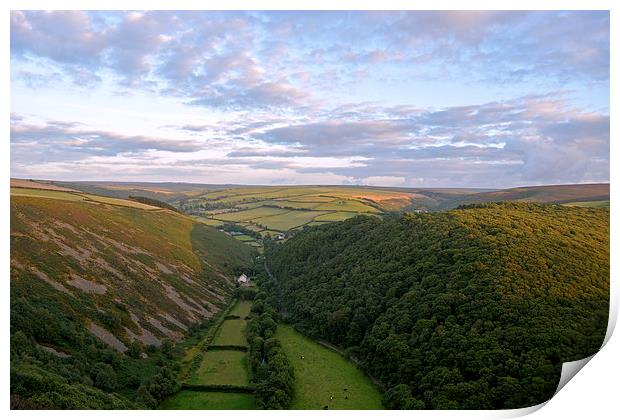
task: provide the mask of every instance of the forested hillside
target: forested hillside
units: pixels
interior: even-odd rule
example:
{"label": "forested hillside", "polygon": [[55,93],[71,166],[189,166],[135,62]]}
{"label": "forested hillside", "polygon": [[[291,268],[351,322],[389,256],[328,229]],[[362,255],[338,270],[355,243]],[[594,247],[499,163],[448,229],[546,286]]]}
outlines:
{"label": "forested hillside", "polygon": [[557,387],[562,363],[592,355],[600,346],[606,331],[609,296],[609,210],[519,203],[506,203],[469,206],[448,212],[409,215],[383,219],[362,216],[339,223],[309,228],[284,244],[270,244],[266,250],[267,261],[279,284],[280,309],[287,320],[311,336],[324,339],[344,348],[360,361],[362,369],[381,381],[386,388],[384,403],[387,408],[483,409],[524,407],[540,403],[551,397]]}
{"label": "forested hillside", "polygon": [[119,408],[150,407],[171,392],[175,378],[170,353],[172,343],[181,339],[220,309],[233,291],[236,276],[248,267],[254,255],[252,249],[216,230],[205,226],[177,213],[136,202],[66,192],[20,189],[11,192],[11,403],[14,408]]}

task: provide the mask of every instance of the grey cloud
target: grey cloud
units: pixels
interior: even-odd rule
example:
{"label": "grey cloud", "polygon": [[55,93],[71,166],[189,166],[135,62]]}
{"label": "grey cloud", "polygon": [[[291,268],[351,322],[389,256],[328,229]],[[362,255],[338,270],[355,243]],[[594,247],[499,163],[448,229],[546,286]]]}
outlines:
{"label": "grey cloud", "polygon": [[298,144],[317,146],[329,146],[335,144],[343,144],[362,145],[367,142],[373,142],[393,145],[406,142],[410,137],[410,132],[417,130],[418,125],[408,120],[392,120],[360,121],[350,122],[334,120],[334,121],[321,122],[271,129],[259,137],[268,142],[279,144]]}
{"label": "grey cloud", "polygon": [[194,152],[202,149],[202,143],[190,140],[183,140],[163,139],[144,136],[130,136],[109,132],[77,128],[81,124],[68,122],[53,122],[43,126],[38,126],[13,122],[11,128],[11,149],[12,159],[23,161],[65,161],[92,156],[115,156],[120,154],[142,152],[150,150],[157,150],[175,152]]}
{"label": "grey cloud", "polygon": [[[505,171],[493,181],[510,183],[539,180],[549,182],[576,182],[608,179],[609,175],[609,115],[583,112],[570,107],[557,95],[531,96],[508,101],[430,111],[416,109],[412,112],[404,111],[407,118],[380,119],[359,121],[356,112],[351,122],[346,120],[354,106],[340,108],[342,115],[332,115],[332,120],[268,129],[254,136],[267,143],[287,146],[273,154],[266,148],[236,150],[231,156],[251,156],[268,158],[270,156],[365,157],[364,167],[335,169],[335,173],[348,176],[400,176],[423,178],[424,168],[432,166],[431,162],[437,163],[437,168],[452,165],[454,171],[469,179],[480,173],[479,185],[491,173]],[[394,114],[393,110],[381,112],[377,110],[378,115]],[[313,172],[314,167],[302,171]]]}
{"label": "grey cloud", "polygon": [[207,106],[233,110],[247,109],[267,107],[271,108],[294,107],[299,104],[303,103],[310,99],[309,94],[285,82],[263,82],[245,89],[239,89],[236,85],[212,88],[201,98],[191,100],[188,104],[199,106]]}

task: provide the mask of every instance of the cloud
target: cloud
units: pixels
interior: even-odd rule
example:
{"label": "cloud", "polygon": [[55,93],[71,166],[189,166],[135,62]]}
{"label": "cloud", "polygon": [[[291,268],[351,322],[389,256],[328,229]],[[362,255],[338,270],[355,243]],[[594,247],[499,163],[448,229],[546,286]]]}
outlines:
{"label": "cloud", "polygon": [[[277,156],[360,156],[366,159],[363,166],[348,166],[334,172],[362,179],[369,176],[417,179],[436,173],[438,179],[448,179],[461,186],[464,180],[481,185],[507,183],[511,184],[536,181],[543,182],[581,182],[609,178],[609,115],[584,112],[571,107],[558,95],[544,96],[530,96],[508,101],[434,110],[415,109],[413,113],[405,111],[403,119],[392,112],[393,119],[358,120],[358,114],[348,112],[351,107],[342,107],[343,115],[332,115],[332,119],[265,130],[253,135],[260,141],[285,148],[273,153],[267,148],[248,148],[230,153],[234,156],[272,157]],[[391,112],[377,110],[377,115],[383,116]],[[489,177],[489,173],[497,173],[497,177]],[[355,121],[346,120],[353,115]]]}
{"label": "cloud", "polygon": [[[440,186],[504,186],[531,183],[603,181],[609,179],[609,119],[606,93],[609,83],[609,13],[605,11],[488,11],[219,12],[179,11],[122,12],[106,11],[12,11],[11,16],[11,88],[19,90],[11,130],[11,166],[24,175],[36,170],[62,174],[72,165],[80,169],[121,167],[133,176],[155,177],[157,169],[170,176],[193,177],[193,167],[206,177],[250,180],[319,180]],[[111,122],[91,111],[87,120],[104,131],[79,122],[68,112],[84,112],[86,106],[105,108],[111,101],[110,95],[128,95],[128,116]],[[122,127],[131,125],[134,134],[142,125],[152,134],[153,126],[142,117],[149,112],[150,98],[157,98],[153,113],[166,116],[159,136],[124,135]],[[23,108],[23,99],[39,94],[59,107],[53,110]],[[89,102],[84,101],[84,87],[89,89]],[[132,110],[130,103],[139,104],[140,110]]]}
{"label": "cloud", "polygon": [[107,46],[104,31],[98,32],[94,30],[92,20],[86,12],[76,11],[35,12],[11,11],[11,54],[16,55],[30,54],[48,58],[56,62],[89,67],[97,64],[100,55]]}
{"label": "cloud", "polygon": [[361,183],[364,185],[383,186],[397,186],[405,184],[406,179],[405,177],[387,176],[372,176],[361,179]]}
{"label": "cloud", "polygon": [[91,156],[113,156],[150,151],[163,151],[177,153],[188,153],[200,151],[203,147],[202,143],[192,140],[164,139],[145,136],[129,136],[116,133],[96,130],[90,130],[79,123],[71,122],[49,122],[44,125],[33,125],[14,119],[11,126],[11,158],[22,163],[62,161],[71,161]]}
{"label": "cloud", "polygon": [[[11,53],[13,58],[46,60],[50,72],[62,71],[78,85],[99,83],[110,71],[121,85],[182,98],[195,105],[233,109],[315,106],[331,89],[353,87],[361,81],[397,80],[423,77],[431,71],[433,78],[452,79],[456,77],[493,84],[511,81],[535,80],[563,84],[572,81],[609,82],[609,13],[605,11],[580,12],[454,11],[367,12],[221,12],[153,11],[149,12],[13,11],[11,15]],[[30,75],[33,82],[45,75]]]}

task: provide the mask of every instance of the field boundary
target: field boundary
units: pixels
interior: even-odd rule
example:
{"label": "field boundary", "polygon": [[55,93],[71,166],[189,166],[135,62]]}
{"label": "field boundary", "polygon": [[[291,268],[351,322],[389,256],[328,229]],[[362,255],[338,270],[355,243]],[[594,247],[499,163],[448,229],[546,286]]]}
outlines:
{"label": "field boundary", "polygon": [[255,387],[250,385],[238,385],[216,384],[195,384],[181,383],[181,390],[187,390],[203,392],[219,392],[240,393],[251,394],[255,392]]}
{"label": "field boundary", "polygon": [[238,301],[238,298],[233,298],[230,303],[215,316],[214,323],[208,330],[203,339],[200,341],[193,347],[187,350],[189,351],[193,348],[199,348],[198,353],[187,362],[189,366],[186,372],[180,377],[184,380],[190,379],[191,377],[199,367],[207,347],[209,346],[215,337],[225,319],[226,316]]}
{"label": "field boundary", "polygon": [[204,351],[208,351],[213,350],[211,351],[226,350],[238,351],[247,352],[248,350],[248,346],[244,345],[221,345],[209,344],[204,347]]}

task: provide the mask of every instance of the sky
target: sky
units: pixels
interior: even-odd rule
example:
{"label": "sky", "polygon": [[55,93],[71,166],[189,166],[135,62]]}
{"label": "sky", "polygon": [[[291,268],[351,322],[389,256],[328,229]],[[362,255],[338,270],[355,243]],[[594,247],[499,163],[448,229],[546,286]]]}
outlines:
{"label": "sky", "polygon": [[271,12],[149,11],[145,12],[77,11],[11,11],[11,176],[32,179],[187,182],[214,184],[305,184],[504,188],[516,186],[610,181],[609,59],[609,11],[547,11]]}

